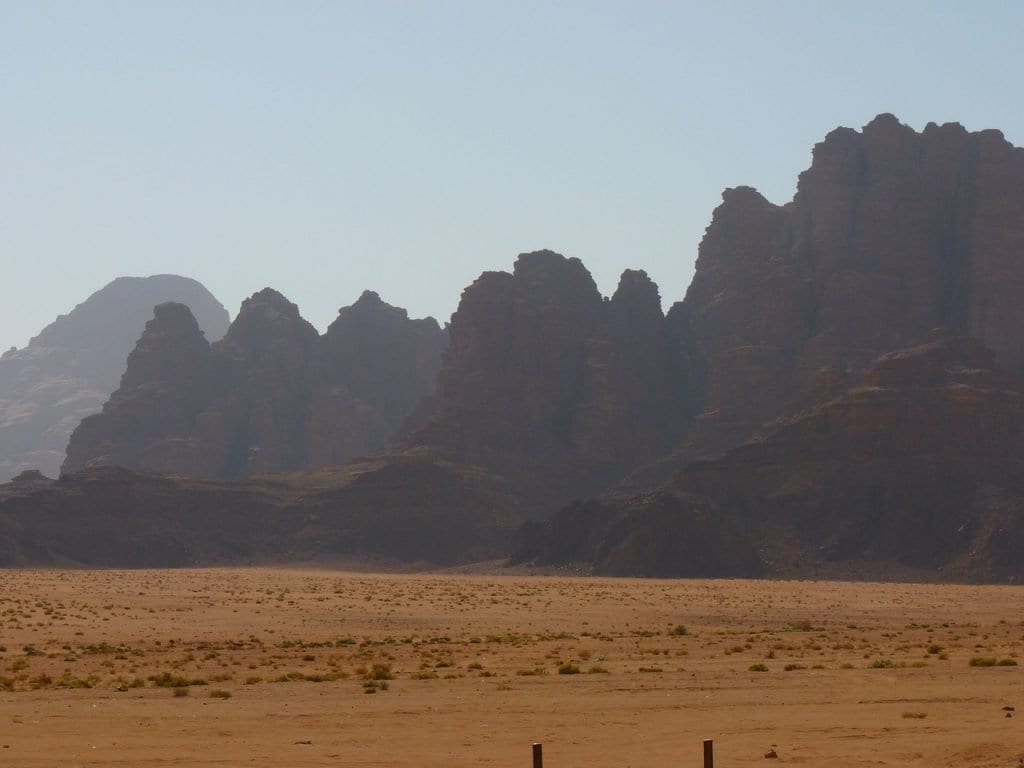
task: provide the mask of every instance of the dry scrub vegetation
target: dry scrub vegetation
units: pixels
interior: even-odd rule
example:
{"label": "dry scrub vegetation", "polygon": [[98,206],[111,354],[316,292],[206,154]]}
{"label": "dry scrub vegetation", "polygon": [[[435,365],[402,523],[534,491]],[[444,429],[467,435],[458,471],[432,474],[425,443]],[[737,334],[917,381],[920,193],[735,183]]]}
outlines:
{"label": "dry scrub vegetation", "polygon": [[768,750],[776,750],[779,762],[815,766],[1019,766],[1024,747],[1015,709],[1022,679],[1017,664],[1024,645],[1024,593],[1020,588],[842,583],[719,581],[650,581],[480,575],[378,575],[256,569],[176,571],[6,571],[0,580],[0,763],[19,766],[80,765],[434,766],[529,765],[531,741],[544,741],[546,762],[553,767],[698,765],[702,738],[715,737],[719,762],[726,766],[761,765]]}

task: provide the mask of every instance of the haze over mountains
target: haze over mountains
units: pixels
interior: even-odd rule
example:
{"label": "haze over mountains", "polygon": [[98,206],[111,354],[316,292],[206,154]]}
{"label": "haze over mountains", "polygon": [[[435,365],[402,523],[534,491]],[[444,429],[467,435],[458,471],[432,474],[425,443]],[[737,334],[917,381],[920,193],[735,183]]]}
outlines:
{"label": "haze over mountains", "polygon": [[90,464],[108,464],[160,473],[223,478],[341,466],[355,457],[378,452],[434,386],[446,335],[433,319],[410,320],[404,311],[387,305],[374,293],[366,291],[354,305],[342,309],[323,337],[301,317],[297,307],[271,288],[263,290],[246,299],[222,341],[209,345],[185,304],[159,304],[127,362],[127,369],[118,388],[100,413],[86,418],[72,435],[62,472],[76,471]]}
{"label": "haze over mountains", "polygon": [[118,384],[127,357],[138,339],[143,324],[152,316],[154,305],[173,300],[192,306],[200,330],[211,342],[222,338],[230,321],[227,311],[202,285],[191,279],[170,275],[159,275],[145,278],[119,277],[42,330],[25,348],[8,350],[0,359],[0,481],[4,481],[25,470],[36,469],[51,477],[58,473],[71,432],[82,418],[99,410]]}
{"label": "haze over mountains", "polygon": [[[120,386],[99,413],[84,420],[71,437],[63,478],[55,482],[26,477],[0,490],[1,563],[161,564],[365,556],[452,563],[505,554],[540,564],[586,563],[599,572],[672,576],[819,573],[923,573],[951,578],[1010,579],[1024,576],[1019,547],[1024,544],[1024,444],[1024,154],[995,131],[969,133],[955,123],[916,131],[882,114],[859,131],[835,129],[817,147],[792,202],[777,207],[747,186],[726,190],[701,245],[695,276],[684,298],[663,315],[658,288],[640,270],[626,270],[614,295],[603,299],[582,262],[546,250],[520,255],[510,272],[487,272],[466,289],[446,334],[432,321],[414,321],[368,292],[320,336],[285,298],[267,288],[248,299],[222,341],[210,344],[184,304],[160,304],[131,354]],[[87,521],[108,535],[102,542],[83,528]]]}

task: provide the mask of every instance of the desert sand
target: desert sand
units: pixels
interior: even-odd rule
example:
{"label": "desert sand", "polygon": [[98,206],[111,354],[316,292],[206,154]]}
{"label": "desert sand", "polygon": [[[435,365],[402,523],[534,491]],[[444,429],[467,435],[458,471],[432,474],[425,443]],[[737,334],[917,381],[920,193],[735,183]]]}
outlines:
{"label": "desert sand", "polygon": [[1020,766],[1024,757],[1023,709],[1022,672],[1016,665],[1024,640],[1024,590],[1018,587],[776,581],[654,581],[503,575],[377,575],[328,571],[227,569],[164,571],[0,571],[0,766],[416,766],[531,766],[531,743],[543,742],[546,768],[701,766],[703,738],[715,739],[716,766]]}

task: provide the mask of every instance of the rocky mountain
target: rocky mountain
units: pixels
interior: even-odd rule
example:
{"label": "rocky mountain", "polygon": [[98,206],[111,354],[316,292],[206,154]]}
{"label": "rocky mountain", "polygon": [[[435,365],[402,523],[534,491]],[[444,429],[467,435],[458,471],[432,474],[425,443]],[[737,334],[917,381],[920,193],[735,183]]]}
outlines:
{"label": "rocky mountain", "polygon": [[509,478],[536,513],[579,494],[607,488],[634,467],[669,450],[680,435],[684,400],[657,288],[643,271],[626,270],[613,297],[603,300],[589,272],[579,260],[547,251],[520,254],[511,272],[487,272],[465,290],[450,326],[450,340],[427,422],[402,442],[405,448],[427,448],[448,459],[476,463]]}
{"label": "rocky mountain", "polygon": [[545,524],[535,524],[519,532],[514,560],[553,564],[585,560],[602,573],[660,575],[748,575],[757,568],[778,575],[848,575],[851,568],[898,566],[908,573],[944,575],[948,578],[1007,580],[1024,576],[1019,554],[1024,544],[1024,382],[1003,372],[988,349],[972,338],[935,331],[924,343],[879,357],[864,373],[804,410],[766,425],[756,438],[716,459],[691,463],[663,491],[580,502],[564,508]]}
{"label": "rocky mountain", "polygon": [[929,125],[919,134],[890,115],[879,115],[860,132],[840,127],[814,148],[812,166],[801,175],[793,202],[775,206],[749,187],[726,190],[700,247],[695,275],[684,300],[671,308],[668,319],[692,372],[699,413],[683,449],[686,458],[711,456],[750,437],[764,422],[784,412],[794,398],[817,387],[822,371],[862,370],[876,355],[920,342],[933,328],[948,328],[974,336],[995,352],[997,359],[1011,374],[1024,375],[1024,175],[1024,151],[1009,144],[997,130],[969,133],[958,124]]}
{"label": "rocky mountain", "polygon": [[410,321],[405,311],[385,304],[375,293],[365,292],[354,305],[342,309],[323,337],[301,316],[297,307],[271,288],[248,297],[221,342],[208,344],[186,306],[171,303],[158,306],[131,354],[121,384],[99,414],[85,419],[71,437],[62,472],[73,472],[90,465],[107,464],[159,473],[215,478],[237,477],[272,472],[293,472],[339,466],[358,456],[379,452],[434,386],[447,336],[432,318]]}
{"label": "rocky mountain", "polygon": [[123,277],[115,280],[45,328],[22,349],[13,348],[0,357],[0,482],[28,469],[36,469],[55,477],[63,460],[69,436],[82,418],[99,410],[117,385],[127,357],[155,305],[172,300],[190,306],[203,333],[211,340],[222,338],[230,318],[220,303],[197,281],[173,275],[159,275],[145,278]]}
{"label": "rocky mountain", "polygon": [[[1024,416],[1024,154],[995,131],[969,133],[957,124],[929,125],[920,133],[883,114],[859,131],[838,128],[817,145],[792,202],[776,206],[748,186],[726,190],[700,245],[695,276],[684,298],[663,315],[658,288],[640,271],[626,270],[614,295],[603,299],[582,262],[548,251],[521,254],[510,272],[486,272],[464,291],[441,356],[440,328],[415,323],[367,293],[320,337],[284,298],[267,289],[248,300],[223,341],[208,345],[185,310],[160,306],[131,357],[121,386],[98,416],[85,420],[70,442],[66,471],[108,462],[150,471],[229,477],[332,466],[363,452],[388,451],[313,481],[309,474],[224,484],[176,479],[165,485],[145,474],[106,475],[94,468],[52,487],[31,476],[0,490],[0,520],[18,541],[41,542],[42,531],[25,522],[31,509],[82,496],[89,482],[125,483],[139,509],[170,509],[167,493],[205,510],[208,498],[239,493],[261,510],[303,510],[309,498],[344,530],[363,530],[372,507],[375,531],[393,532],[444,528],[446,560],[494,549],[516,520],[528,521],[510,541],[516,561],[544,564],[582,563],[600,573],[668,576],[815,575],[1009,580],[1022,577]],[[474,537],[485,529],[493,546],[474,548]],[[238,551],[272,552],[250,541]],[[283,487],[290,501],[265,501]],[[81,515],[99,514],[82,501]]]}

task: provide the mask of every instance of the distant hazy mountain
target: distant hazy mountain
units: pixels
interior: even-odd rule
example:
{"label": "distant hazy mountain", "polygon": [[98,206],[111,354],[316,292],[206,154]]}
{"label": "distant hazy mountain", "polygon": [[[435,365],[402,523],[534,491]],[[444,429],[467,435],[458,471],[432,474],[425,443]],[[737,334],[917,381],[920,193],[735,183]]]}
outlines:
{"label": "distant hazy mountain", "polygon": [[0,480],[6,480],[29,468],[55,477],[63,460],[69,436],[82,418],[98,410],[117,386],[129,354],[157,304],[173,300],[188,305],[209,340],[221,339],[231,319],[222,304],[197,281],[173,275],[160,275],[142,278],[121,276],[46,327],[22,349],[11,349],[0,358]]}
{"label": "distant hazy mountain", "polygon": [[433,318],[410,319],[405,310],[388,305],[374,292],[366,291],[354,305],[344,308],[322,337],[300,314],[297,306],[269,287],[247,298],[221,342],[209,344],[187,307],[177,302],[158,305],[129,357],[122,381],[101,412],[82,421],[69,440],[63,473],[102,463],[166,474],[224,478],[275,472],[313,470],[344,465],[356,457],[378,453],[422,401],[433,392],[447,335]]}

